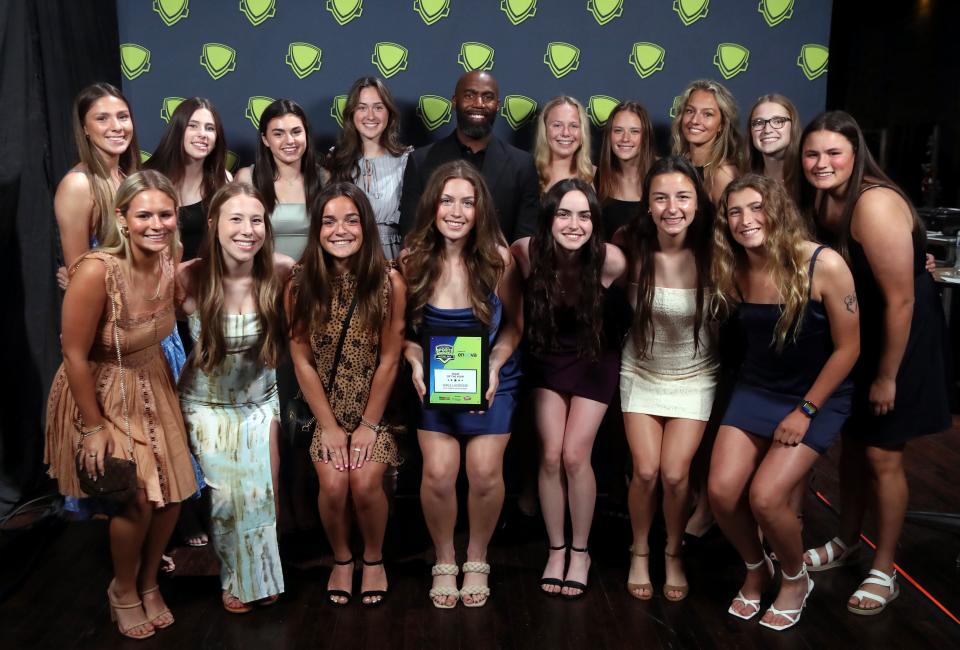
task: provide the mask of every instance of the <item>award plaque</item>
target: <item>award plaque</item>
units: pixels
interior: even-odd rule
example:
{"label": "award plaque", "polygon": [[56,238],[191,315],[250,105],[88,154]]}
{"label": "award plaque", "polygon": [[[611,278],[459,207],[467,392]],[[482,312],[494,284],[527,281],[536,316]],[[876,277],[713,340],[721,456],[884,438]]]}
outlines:
{"label": "award plaque", "polygon": [[426,328],[424,332],[424,380],[426,387],[424,406],[430,409],[460,411],[484,411],[488,405],[485,397],[489,381],[489,344],[487,331],[482,328]]}

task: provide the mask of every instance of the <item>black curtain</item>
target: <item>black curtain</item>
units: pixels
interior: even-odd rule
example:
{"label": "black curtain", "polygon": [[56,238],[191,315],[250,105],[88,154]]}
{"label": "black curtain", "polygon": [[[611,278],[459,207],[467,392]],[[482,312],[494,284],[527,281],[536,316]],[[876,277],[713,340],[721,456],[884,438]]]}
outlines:
{"label": "black curtain", "polygon": [[0,366],[4,375],[0,413],[0,517],[25,496],[46,489],[42,452],[46,394],[60,360],[59,337],[61,296],[54,275],[59,263],[59,242],[51,201],[60,178],[76,161],[70,118],[72,99],[82,87],[96,81],[107,81],[120,87],[119,40],[115,0],[0,0],[0,137],[0,277],[2,281],[3,318],[0,327]]}

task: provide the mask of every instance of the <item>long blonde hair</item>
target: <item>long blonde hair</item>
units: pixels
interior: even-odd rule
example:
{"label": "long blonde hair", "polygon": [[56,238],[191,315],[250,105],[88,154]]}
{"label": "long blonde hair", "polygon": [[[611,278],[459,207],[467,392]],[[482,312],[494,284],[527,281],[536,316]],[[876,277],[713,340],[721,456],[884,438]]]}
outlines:
{"label": "long blonde hair", "polygon": [[810,284],[806,243],[811,237],[810,228],[780,182],[758,174],[751,173],[731,182],[726,188],[721,198],[714,230],[714,248],[711,272],[715,293],[715,311],[720,318],[728,317],[743,300],[737,285],[737,273],[746,266],[746,254],[742,246],[734,240],[730,230],[727,212],[729,198],[732,194],[750,188],[760,193],[765,217],[764,230],[765,236],[763,245],[768,257],[768,271],[778,292],[781,310],[771,345],[781,352],[789,336],[794,341],[802,326],[802,317],[809,298]]}
{"label": "long blonde hair", "polygon": [[576,109],[580,126],[580,146],[575,153],[572,162],[573,177],[592,183],[594,175],[594,168],[590,158],[591,150],[589,119],[583,106],[577,99],[566,95],[561,95],[550,100],[544,107],[536,124],[534,151],[534,159],[539,178],[541,194],[545,191],[548,177],[551,154],[547,138],[546,124],[549,113],[552,109],[562,105],[570,105]]}
{"label": "long blonde hair", "polygon": [[[154,170],[141,170],[126,177],[117,189],[114,206],[114,210],[125,216],[134,198],[142,192],[150,190],[157,190],[167,195],[173,202],[175,212],[179,207],[179,202],[176,190],[171,181],[161,173]],[[99,250],[127,260],[132,258],[129,236],[123,236],[115,226],[110,233],[108,239],[103,242]],[[180,246],[179,231],[175,230],[171,238],[168,250],[171,259],[177,261],[179,257]],[[116,223],[115,216],[111,220]]]}

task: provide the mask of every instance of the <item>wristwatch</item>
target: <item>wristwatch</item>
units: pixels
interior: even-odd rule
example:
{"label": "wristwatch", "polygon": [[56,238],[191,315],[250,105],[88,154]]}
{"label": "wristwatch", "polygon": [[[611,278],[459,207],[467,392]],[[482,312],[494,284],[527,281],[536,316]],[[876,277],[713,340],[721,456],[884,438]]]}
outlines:
{"label": "wristwatch", "polygon": [[819,412],[819,407],[809,400],[805,400],[800,403],[798,409],[805,415],[812,420]]}

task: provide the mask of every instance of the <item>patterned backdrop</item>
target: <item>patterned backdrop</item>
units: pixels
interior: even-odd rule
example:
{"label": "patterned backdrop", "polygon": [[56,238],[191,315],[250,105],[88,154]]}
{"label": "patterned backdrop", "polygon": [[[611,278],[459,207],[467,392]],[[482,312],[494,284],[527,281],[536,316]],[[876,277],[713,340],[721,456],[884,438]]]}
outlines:
{"label": "patterned backdrop", "polygon": [[650,111],[663,151],[668,145],[666,132],[676,97],[690,80],[709,76],[729,86],[745,112],[759,94],[779,92],[793,99],[805,121],[825,107],[831,2],[827,0],[124,0],[118,3],[124,91],[132,103],[144,156],[153,149],[180,99],[197,95],[211,98],[222,115],[233,166],[252,163],[258,115],[273,98],[293,98],[305,107],[320,145],[329,146],[337,135],[345,94],[356,77],[375,74],[385,79],[402,109],[404,141],[418,146],[447,134],[455,121],[449,101],[457,77],[468,69],[491,70],[501,85],[501,111],[496,134],[524,148],[532,139],[531,119],[546,101],[561,93],[574,95],[586,105],[595,128],[601,126],[618,100],[639,99]]}

